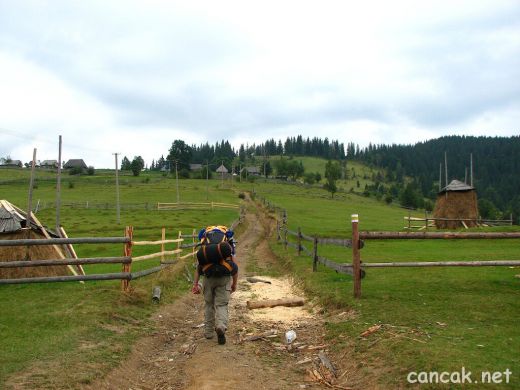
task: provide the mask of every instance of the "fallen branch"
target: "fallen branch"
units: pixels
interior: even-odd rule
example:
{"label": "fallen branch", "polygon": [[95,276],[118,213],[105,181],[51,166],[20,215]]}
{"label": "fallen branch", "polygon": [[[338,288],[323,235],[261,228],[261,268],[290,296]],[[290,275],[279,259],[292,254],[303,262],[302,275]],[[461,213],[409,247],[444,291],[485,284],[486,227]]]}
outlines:
{"label": "fallen branch", "polygon": [[260,282],[270,284],[272,284],[271,281],[269,281],[254,277],[247,277],[246,280],[251,283],[255,283]]}
{"label": "fallen branch", "polygon": [[278,306],[294,307],[295,306],[303,306],[305,302],[303,298],[288,298],[284,299],[271,300],[257,301],[247,301],[247,309],[268,308]]}

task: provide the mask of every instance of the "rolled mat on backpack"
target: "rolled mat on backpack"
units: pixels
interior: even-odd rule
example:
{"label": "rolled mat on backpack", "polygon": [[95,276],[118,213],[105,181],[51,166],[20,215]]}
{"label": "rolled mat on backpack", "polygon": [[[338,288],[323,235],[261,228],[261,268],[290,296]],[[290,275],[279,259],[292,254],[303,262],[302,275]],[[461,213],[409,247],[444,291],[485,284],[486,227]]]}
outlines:
{"label": "rolled mat on backpack", "polygon": [[197,258],[200,265],[211,264],[219,264],[223,260],[227,259],[231,257],[232,251],[231,245],[227,242],[222,242],[215,244],[206,244],[201,246],[197,253]]}

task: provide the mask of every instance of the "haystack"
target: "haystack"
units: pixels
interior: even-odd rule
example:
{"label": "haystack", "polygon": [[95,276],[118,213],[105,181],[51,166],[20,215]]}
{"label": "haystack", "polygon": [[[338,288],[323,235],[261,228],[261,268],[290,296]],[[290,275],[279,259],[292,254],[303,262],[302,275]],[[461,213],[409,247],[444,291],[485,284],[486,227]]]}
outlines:
{"label": "haystack", "polygon": [[[31,222],[28,227],[27,215],[24,211],[5,200],[0,200],[0,240],[31,239],[47,239],[59,237],[51,231],[41,225],[36,217],[31,212]],[[70,248],[64,246],[52,245],[36,245],[34,246],[0,246],[0,262],[30,260],[63,259],[70,256]],[[71,273],[77,275],[78,273],[74,268],[66,266],[40,266],[38,267],[8,268],[0,268],[0,279],[24,278],[28,277],[47,276],[63,276]],[[77,269],[82,274],[82,269]]]}
{"label": "haystack", "polygon": [[472,187],[464,183],[454,179],[451,183],[440,191],[437,198],[433,214],[434,218],[439,219],[434,222],[438,229],[455,229],[463,227],[473,227],[477,226],[478,215],[478,208],[476,190]]}

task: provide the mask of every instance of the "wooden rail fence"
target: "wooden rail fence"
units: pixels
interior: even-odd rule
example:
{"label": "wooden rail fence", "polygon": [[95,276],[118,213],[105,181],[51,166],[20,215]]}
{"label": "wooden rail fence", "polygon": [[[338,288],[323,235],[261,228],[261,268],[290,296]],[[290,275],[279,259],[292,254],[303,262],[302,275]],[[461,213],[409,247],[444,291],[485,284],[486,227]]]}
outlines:
{"label": "wooden rail fence", "polygon": [[192,202],[170,203],[165,203],[157,202],[157,210],[168,210],[191,209],[210,209],[212,210],[216,208],[231,209],[238,209],[241,207],[237,204],[233,204],[214,202],[202,202],[198,203]]}
{"label": "wooden rail fence", "polygon": [[409,229],[428,230],[428,228],[435,228],[435,222],[438,221],[459,222],[462,227],[468,229],[467,222],[475,223],[476,226],[488,227],[491,226],[513,226],[513,218],[511,213],[510,219],[497,220],[477,218],[478,219],[469,219],[459,218],[455,219],[447,218],[436,218],[425,216],[424,218],[407,216],[404,217],[404,220],[407,221],[407,226],[404,226],[404,229]]}
{"label": "wooden rail fence", "polygon": [[[48,245],[95,244],[124,244],[123,257],[102,257],[90,258],[58,259],[0,262],[0,268],[12,268],[39,267],[59,265],[111,264],[121,263],[123,271],[116,273],[93,274],[87,275],[75,275],[53,276],[7,279],[0,279],[0,284],[44,283],[78,281],[105,280],[121,280],[122,291],[128,291],[130,281],[162,270],[177,261],[166,261],[164,256],[176,254],[178,259],[184,259],[195,254],[194,249],[196,245],[194,232],[190,235],[192,242],[183,244],[185,239],[179,231],[179,239],[165,239],[165,228],[162,229],[162,240],[154,241],[133,241],[133,227],[125,227],[125,237],[92,237],[70,238],[0,240],[0,246],[23,246]],[[161,257],[161,261],[159,266],[154,267],[136,272],[131,272],[132,262]],[[161,251],[143,256],[132,257],[132,246],[161,245]],[[164,250],[166,244],[177,243],[177,249],[169,251]],[[181,252],[188,247],[193,249],[186,254],[180,257]]]}
{"label": "wooden rail fence", "polygon": [[361,258],[360,251],[363,246],[363,240],[413,239],[520,239],[520,232],[423,232],[359,232],[358,228],[359,220],[357,213],[352,216],[352,246],[353,250],[352,265],[354,281],[354,298],[361,298],[361,275],[357,271],[363,268],[378,267],[435,267],[466,266],[470,267],[483,266],[516,266],[520,265],[520,260],[474,261],[445,261],[423,262],[383,262],[361,263]]}
{"label": "wooden rail fence", "polygon": [[[328,268],[335,270],[336,272],[353,275],[352,265],[348,264],[342,264],[319,255],[318,250],[318,245],[334,245],[348,248],[352,247],[352,240],[349,239],[311,236],[302,232],[299,226],[297,232],[287,229],[287,214],[286,210],[272,204],[264,198],[260,200],[269,211],[275,211],[279,212],[277,220],[277,240],[282,242],[285,248],[290,247],[295,248],[299,257],[302,252],[313,259],[313,272],[317,272],[317,265],[321,264]],[[312,242],[312,251],[303,245],[303,241]],[[296,243],[289,241],[289,236],[296,237]],[[361,276],[365,277],[365,272],[361,270]]]}
{"label": "wooden rail fence", "polygon": [[[0,279],[0,284],[47,283],[58,282],[104,280],[121,280],[122,291],[129,291],[130,281],[158,272],[179,261],[196,255],[195,250],[198,244],[198,234],[194,228],[190,234],[183,234],[180,230],[176,239],[166,239],[166,230],[163,226],[161,233],[161,239],[152,241],[133,241],[133,235],[134,231],[133,227],[126,227],[124,237],[89,237],[67,238],[33,239],[0,240],[0,247],[13,246],[56,245],[89,244],[124,244],[123,257],[107,257],[39,260],[23,261],[10,261],[0,262],[0,269],[10,268],[41,267],[59,265],[112,264],[122,264],[122,271],[117,273],[92,274],[88,275],[75,275],[53,276],[7,279]],[[161,261],[158,266],[136,272],[131,272],[132,262],[151,259],[160,257]],[[133,246],[155,246],[160,245],[161,251],[139,256],[132,256]],[[245,214],[244,208],[240,208],[240,216],[229,225],[233,231],[244,220]],[[176,250],[165,250],[165,244],[176,244]],[[167,260],[165,256],[176,255],[176,260]],[[181,255],[185,249],[191,249],[187,254]]]}
{"label": "wooden rail fence", "polygon": [[[355,298],[361,298],[361,279],[366,276],[365,268],[374,268],[417,267],[470,267],[493,266],[520,266],[520,260],[455,261],[399,262],[379,262],[361,263],[361,250],[365,245],[365,240],[416,239],[414,240],[436,239],[520,239],[520,232],[389,232],[367,231],[360,232],[358,228],[359,218],[357,214],[353,214],[351,219],[352,229],[352,239],[334,238],[325,238],[304,234],[299,227],[297,231],[292,231],[287,228],[287,211],[271,205],[263,199],[264,205],[269,205],[269,210],[282,210],[277,221],[277,240],[282,242],[285,248],[291,247],[296,249],[298,256],[303,252],[313,258],[313,272],[317,271],[317,264],[321,264],[338,272],[353,275],[353,293]],[[318,244],[329,244],[352,248],[352,263],[339,263],[318,255]],[[302,244],[302,241],[313,242],[312,252]],[[288,236],[296,237],[296,243],[289,241]]]}

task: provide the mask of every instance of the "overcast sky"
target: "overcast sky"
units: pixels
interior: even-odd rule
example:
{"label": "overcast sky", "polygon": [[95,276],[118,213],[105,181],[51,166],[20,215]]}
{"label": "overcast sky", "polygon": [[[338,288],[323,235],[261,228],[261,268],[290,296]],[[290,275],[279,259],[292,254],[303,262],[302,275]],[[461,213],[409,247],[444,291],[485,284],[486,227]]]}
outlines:
{"label": "overcast sky", "polygon": [[412,143],[451,134],[507,136],[520,134],[520,1],[482,0],[460,1],[282,1],[113,1],[46,1],[0,0],[0,156],[29,161],[34,147],[38,148],[38,159],[58,159],[58,135],[63,135],[63,159],[83,158],[89,166],[114,167],[113,151],[129,157],[141,155],[147,164],[168,151],[175,138],[197,144],[228,139],[234,145],[258,143],[270,138],[281,139],[299,134],[356,143]]}

